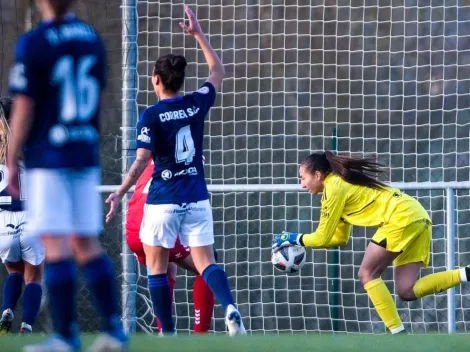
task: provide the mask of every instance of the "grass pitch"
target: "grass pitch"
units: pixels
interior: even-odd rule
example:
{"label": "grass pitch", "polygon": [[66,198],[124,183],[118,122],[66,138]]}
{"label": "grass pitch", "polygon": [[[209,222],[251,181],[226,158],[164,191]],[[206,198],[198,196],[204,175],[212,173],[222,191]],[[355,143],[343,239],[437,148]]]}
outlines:
{"label": "grass pitch", "polygon": [[[286,352],[317,351],[325,352],[346,351],[353,351],[370,352],[374,351],[395,352],[419,352],[470,351],[470,334],[457,334],[453,335],[441,334],[413,335],[400,335],[396,336],[384,335],[360,335],[326,334],[266,335],[258,335],[230,338],[224,335],[194,336],[183,336],[163,338],[144,334],[138,334],[131,337],[130,351],[180,352],[191,351],[208,352],[212,351],[231,352],[247,352],[251,351]],[[21,351],[21,347],[27,344],[34,343],[42,340],[45,336],[35,335],[25,337],[11,335],[4,337],[0,337],[0,352],[12,352]],[[83,350],[91,344],[96,335],[86,334],[82,336]]]}

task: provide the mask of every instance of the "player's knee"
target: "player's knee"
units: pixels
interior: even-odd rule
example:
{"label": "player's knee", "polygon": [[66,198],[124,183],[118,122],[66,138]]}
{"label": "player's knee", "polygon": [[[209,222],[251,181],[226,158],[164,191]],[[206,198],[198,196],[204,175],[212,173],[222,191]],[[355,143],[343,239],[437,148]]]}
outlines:
{"label": "player's knee", "polygon": [[34,266],[30,264],[25,266],[24,278],[25,284],[34,283],[42,284],[43,272],[42,265]]}
{"label": "player's knee", "polygon": [[83,264],[94,258],[101,256],[103,252],[99,239],[95,237],[79,237],[77,236],[72,239],[72,244],[74,255],[76,259],[79,264]]}
{"label": "player's knee", "polygon": [[376,279],[380,277],[381,273],[377,269],[369,268],[365,268],[361,267],[358,273],[358,277],[362,284],[364,285],[371,281]]}
{"label": "player's knee", "polygon": [[396,292],[400,299],[404,301],[413,301],[417,299],[417,298],[412,287],[400,287],[398,286],[396,290]]}

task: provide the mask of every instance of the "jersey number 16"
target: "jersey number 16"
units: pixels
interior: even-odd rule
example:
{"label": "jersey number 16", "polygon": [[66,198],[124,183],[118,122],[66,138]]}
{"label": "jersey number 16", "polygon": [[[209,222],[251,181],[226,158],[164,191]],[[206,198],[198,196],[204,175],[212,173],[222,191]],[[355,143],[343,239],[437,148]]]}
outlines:
{"label": "jersey number 16", "polygon": [[62,56],[56,63],[53,69],[52,78],[53,82],[60,86],[59,118],[61,123],[65,124],[73,122],[88,122],[96,113],[99,105],[100,91],[99,83],[96,77],[90,75],[90,71],[97,61],[97,57],[90,55],[78,58],[76,66],[77,68],[75,73],[75,64],[73,56]]}

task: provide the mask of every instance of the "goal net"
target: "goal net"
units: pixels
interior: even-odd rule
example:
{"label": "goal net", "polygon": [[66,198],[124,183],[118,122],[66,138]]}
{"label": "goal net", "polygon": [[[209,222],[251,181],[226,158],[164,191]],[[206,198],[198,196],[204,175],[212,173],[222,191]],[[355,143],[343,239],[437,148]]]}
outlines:
{"label": "goal net", "polygon": [[[230,192],[230,185],[271,184],[289,185],[298,183],[298,164],[308,153],[330,149],[359,156],[371,156],[388,166],[390,182],[468,182],[470,175],[469,135],[470,131],[470,7],[454,0],[423,2],[398,0],[388,1],[361,1],[259,0],[150,1],[138,1],[138,103],[139,112],[156,101],[150,82],[153,64],[160,55],[170,52],[184,54],[189,62],[184,92],[195,91],[209,75],[203,55],[193,38],[184,34],[178,25],[184,15],[183,4],[191,6],[225,65],[227,77],[206,122],[204,151],[208,184],[227,186],[227,192],[212,192],[216,241],[220,263],[227,273],[246,326],[251,332],[300,331],[383,333],[385,329],[356,276],[372,231],[356,228],[348,245],[340,250],[308,250],[307,263],[299,274],[287,275],[276,272],[269,260],[272,234],[282,231],[313,232],[319,220],[319,198],[302,192],[277,190],[269,192]],[[410,303],[397,300],[400,314],[407,328],[414,332],[447,331],[447,297],[445,293]],[[433,221],[432,262],[422,275],[446,269],[446,193],[442,190],[409,190],[430,213]],[[468,188],[455,192],[456,266],[470,263],[470,196]],[[179,270],[175,293],[175,310],[178,331],[191,331],[193,322],[192,285],[194,276]],[[137,305],[139,330],[154,331],[154,321],[147,296],[145,270],[140,267]],[[468,287],[456,288],[456,326],[458,331],[467,331],[470,304]],[[223,311],[216,305],[212,329],[217,332],[224,332]],[[393,274],[391,268],[383,276],[393,293]]]}

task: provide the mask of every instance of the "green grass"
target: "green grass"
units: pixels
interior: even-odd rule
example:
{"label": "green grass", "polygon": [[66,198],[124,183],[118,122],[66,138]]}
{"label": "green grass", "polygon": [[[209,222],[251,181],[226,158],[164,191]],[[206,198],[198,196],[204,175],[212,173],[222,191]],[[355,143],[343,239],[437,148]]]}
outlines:
{"label": "green grass", "polygon": [[[320,335],[316,334],[304,335],[261,335],[231,338],[223,335],[197,336],[184,336],[163,338],[142,334],[131,336],[131,351],[179,352],[190,351],[201,351],[205,352],[214,351],[228,352],[232,351],[241,352],[257,351],[284,352],[319,351],[323,352],[346,351],[359,351],[363,352],[374,351],[394,352],[469,351],[470,335],[466,334],[447,335],[443,334],[413,335],[401,335],[397,336],[383,335]],[[38,335],[23,337],[12,335],[0,338],[0,351],[11,352],[20,351],[23,345],[40,341],[45,337]],[[96,335],[84,335],[82,339],[83,347],[89,347]]]}

